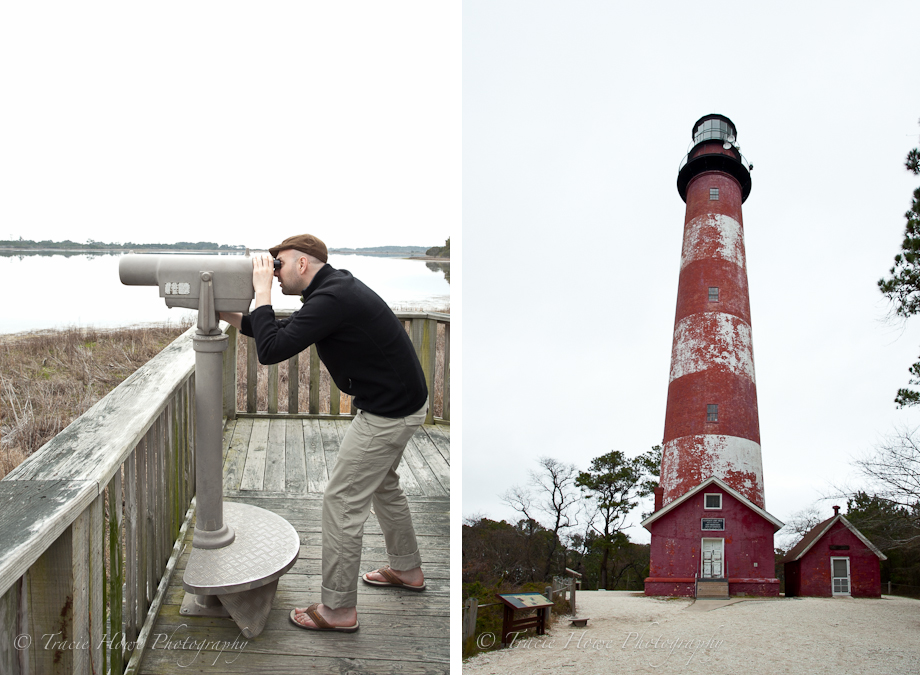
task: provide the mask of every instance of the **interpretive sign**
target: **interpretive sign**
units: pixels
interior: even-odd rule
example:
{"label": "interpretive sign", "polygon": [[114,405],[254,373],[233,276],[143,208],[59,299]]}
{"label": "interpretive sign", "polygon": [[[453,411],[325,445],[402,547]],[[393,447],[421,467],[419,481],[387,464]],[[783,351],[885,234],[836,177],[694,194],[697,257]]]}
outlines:
{"label": "interpretive sign", "polygon": [[[504,605],[504,611],[502,631],[502,645],[506,646],[512,642],[514,633],[535,626],[537,635],[544,635],[548,620],[549,608],[554,604],[544,596],[538,593],[518,593],[516,594],[495,594]],[[524,612],[528,610],[536,610],[536,615],[529,615],[519,619],[515,619],[515,612]]]}
{"label": "interpretive sign", "polygon": [[714,530],[719,531],[724,530],[725,518],[701,518],[701,530]]}

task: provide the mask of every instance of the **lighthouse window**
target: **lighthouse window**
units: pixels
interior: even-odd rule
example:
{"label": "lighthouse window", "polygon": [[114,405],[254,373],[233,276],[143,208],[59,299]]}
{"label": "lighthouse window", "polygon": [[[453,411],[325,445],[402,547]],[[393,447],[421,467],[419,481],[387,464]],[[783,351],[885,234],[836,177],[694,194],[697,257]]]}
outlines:
{"label": "lighthouse window", "polygon": [[719,200],[719,189],[717,188],[710,188],[710,200]]}
{"label": "lighthouse window", "polygon": [[709,302],[719,302],[719,287],[709,287],[708,292],[708,298]]}
{"label": "lighthouse window", "polygon": [[716,510],[722,508],[722,495],[718,493],[713,494],[704,494],[704,509],[709,509]]}
{"label": "lighthouse window", "polygon": [[718,404],[707,404],[707,422],[718,422]]}

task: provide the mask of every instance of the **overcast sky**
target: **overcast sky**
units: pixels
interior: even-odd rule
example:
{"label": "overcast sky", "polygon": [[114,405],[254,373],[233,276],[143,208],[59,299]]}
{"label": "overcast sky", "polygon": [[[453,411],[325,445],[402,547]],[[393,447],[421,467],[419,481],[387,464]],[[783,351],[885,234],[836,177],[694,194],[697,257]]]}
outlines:
{"label": "overcast sky", "polygon": [[0,129],[0,238],[153,242],[204,240],[266,248],[294,233],[313,232],[333,247],[442,244],[451,232],[449,209],[452,158],[450,149],[452,102],[450,8],[447,2],[414,1],[286,2],[6,2],[0,9]]}
{"label": "overcast sky", "polygon": [[[920,4],[915,2],[849,3],[683,3],[555,2],[492,0],[463,3],[464,379],[463,514],[514,518],[497,496],[511,485],[525,482],[539,455],[549,455],[586,469],[591,459],[616,448],[634,456],[662,441],[685,206],[675,189],[678,166],[689,147],[693,122],[707,113],[723,113],[735,122],[742,152],[754,164],[752,193],[743,206],[767,510],[784,521],[852,474],[849,462],[900,425],[920,425],[920,410],[897,410],[892,401],[920,350],[920,321],[885,322],[889,307],[875,286],[899,249],[912,191],[920,181],[903,167],[905,154],[919,143],[920,91],[916,86],[916,29],[920,22]],[[630,536],[648,540],[638,527]]]}

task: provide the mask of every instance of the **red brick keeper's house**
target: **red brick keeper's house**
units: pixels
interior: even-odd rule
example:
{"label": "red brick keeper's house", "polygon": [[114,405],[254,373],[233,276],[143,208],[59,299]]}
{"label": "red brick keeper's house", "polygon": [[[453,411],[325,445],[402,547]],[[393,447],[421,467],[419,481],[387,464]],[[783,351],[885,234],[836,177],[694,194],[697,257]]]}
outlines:
{"label": "red brick keeper's house", "polygon": [[813,527],[783,559],[785,574],[785,593],[786,597],[799,596],[825,597],[844,596],[880,598],[881,594],[880,562],[887,557],[849,522],[839,511],[839,506],[834,506],[835,515]]}

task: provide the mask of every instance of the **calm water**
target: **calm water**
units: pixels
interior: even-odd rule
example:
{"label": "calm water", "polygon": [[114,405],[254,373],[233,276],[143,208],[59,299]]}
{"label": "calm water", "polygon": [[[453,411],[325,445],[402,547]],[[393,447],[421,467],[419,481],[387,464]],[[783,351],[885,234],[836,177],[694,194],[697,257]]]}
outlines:
{"label": "calm water", "polygon": [[[177,321],[184,316],[196,316],[194,311],[182,309],[168,309],[154,287],[122,286],[118,274],[119,255],[31,255],[29,256],[0,256],[0,282],[4,291],[4,310],[0,320],[0,334],[68,326],[114,327],[150,322]],[[376,292],[394,309],[414,309],[435,310],[450,307],[450,287],[442,269],[431,269],[422,261],[352,255],[330,255],[329,263],[339,269],[346,269]],[[273,305],[277,308],[298,308],[298,298],[282,295],[273,284]]]}

